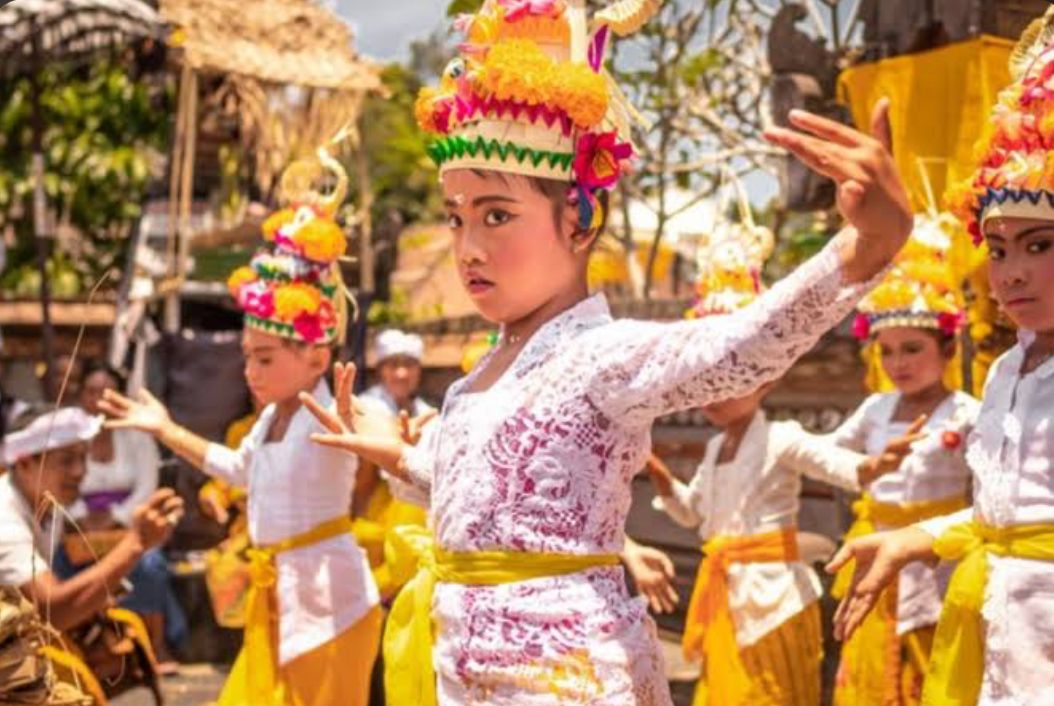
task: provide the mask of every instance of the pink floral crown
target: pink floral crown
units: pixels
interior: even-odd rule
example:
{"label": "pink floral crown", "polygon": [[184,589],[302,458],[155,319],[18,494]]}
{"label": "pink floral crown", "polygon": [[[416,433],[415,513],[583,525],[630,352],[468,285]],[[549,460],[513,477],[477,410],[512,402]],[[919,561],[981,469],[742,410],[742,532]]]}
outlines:
{"label": "pink floral crown", "polygon": [[345,290],[337,262],[346,253],[347,243],[343,230],[335,221],[335,213],[346,192],[346,176],[338,164],[322,152],[320,163],[323,168],[337,173],[337,189],[332,195],[323,196],[309,189],[290,194],[289,184],[303,177],[303,171],[317,172],[319,164],[301,162],[291,166],[283,177],[283,194],[293,200],[291,204],[271,215],[262,226],[264,239],[272,247],[260,249],[247,266],[239,267],[228,278],[228,287],[244,313],[246,325],[272,334],[310,344],[329,344],[341,340],[346,322]]}
{"label": "pink floral crown", "polygon": [[601,220],[595,192],[615,186],[634,150],[628,141],[631,111],[602,65],[611,31],[623,36],[636,31],[658,10],[662,0],[621,0],[588,18],[584,0],[486,0],[477,14],[460,17],[455,26],[466,35],[458,57],[449,64],[438,87],[423,89],[416,103],[417,120],[423,129],[436,136],[427,151],[442,171],[465,168],[492,170],[569,182],[573,187],[584,226],[595,225]]}

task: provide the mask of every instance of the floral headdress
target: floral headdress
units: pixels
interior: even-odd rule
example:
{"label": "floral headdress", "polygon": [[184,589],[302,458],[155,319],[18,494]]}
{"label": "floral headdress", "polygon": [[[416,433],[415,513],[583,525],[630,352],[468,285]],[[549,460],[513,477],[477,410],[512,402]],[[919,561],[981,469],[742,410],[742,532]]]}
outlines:
{"label": "floral headdress", "polygon": [[968,181],[953,188],[948,198],[952,210],[962,218],[975,242],[981,242],[984,221],[993,217],[1022,217],[1054,220],[1054,7],[1026,30],[1011,57],[1011,73],[1015,81],[1000,94],[986,133],[976,146],[978,169]]}
{"label": "floral headdress", "polygon": [[[716,211],[719,217],[711,234],[703,239],[697,252],[696,302],[686,313],[687,319],[731,313],[753,302],[764,290],[761,274],[765,263],[772,254],[775,243],[774,235],[770,229],[755,224],[752,211],[743,184],[730,173],[723,173]],[[730,205],[725,196],[731,196],[736,203],[740,220],[733,221],[725,217]]]}
{"label": "floral headdress", "polygon": [[621,0],[588,18],[584,0],[487,0],[476,14],[459,17],[456,26],[465,36],[459,56],[447,66],[438,88],[425,88],[416,103],[417,120],[423,129],[437,136],[428,151],[442,173],[450,169],[475,168],[566,181],[573,185],[572,196],[579,203],[580,219],[585,227],[597,226],[603,220],[595,192],[615,186],[633,150],[628,137],[630,120],[635,114],[603,67],[606,46],[611,31],[622,36],[637,31],[658,9],[663,0]]}
{"label": "floral headdress", "polygon": [[[249,264],[235,270],[228,279],[228,288],[243,311],[246,325],[272,334],[310,344],[329,344],[343,340],[347,316],[346,293],[337,262],[347,251],[345,232],[336,221],[336,213],[347,192],[347,175],[339,164],[322,148],[317,159],[295,162],[284,172],[280,185],[281,198],[289,205],[267,217],[262,227],[264,239],[271,247],[259,250]],[[336,185],[330,194],[321,193],[317,184],[327,171],[336,176]]]}
{"label": "floral headdress", "polygon": [[954,218],[949,214],[916,214],[912,236],[898,255],[893,266],[882,281],[858,306],[858,314],[853,325],[854,336],[862,340],[885,328],[900,327],[924,328],[938,330],[950,336],[955,335],[964,323],[964,303],[960,283],[951,259],[952,240],[956,225]]}

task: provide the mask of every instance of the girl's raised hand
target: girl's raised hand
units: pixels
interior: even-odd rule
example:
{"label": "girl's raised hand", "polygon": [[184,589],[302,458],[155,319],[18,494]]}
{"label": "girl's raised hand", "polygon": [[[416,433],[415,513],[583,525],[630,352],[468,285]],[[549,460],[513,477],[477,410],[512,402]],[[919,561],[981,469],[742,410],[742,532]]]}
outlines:
{"label": "girl's raised hand", "polygon": [[334,370],[335,411],[331,411],[320,404],[310,393],[302,392],[298,398],[327,431],[313,434],[311,438],[314,442],[358,455],[389,470],[393,470],[401,455],[401,443],[397,426],[392,418],[378,410],[367,408],[354,396],[353,391],[356,369],[354,365],[337,363]]}
{"label": "girl's raised hand", "polygon": [[[901,181],[892,155],[888,100],[882,99],[876,106],[872,116],[872,134],[868,135],[832,120],[800,110],[790,112],[790,122],[797,130],[775,127],[767,129],[764,136],[771,142],[791,152],[812,169],[834,180],[837,185],[837,204],[843,216],[867,244],[867,248],[880,251],[879,260],[889,261],[900,249],[913,229],[913,217],[909,199]],[[866,271],[873,262],[861,263],[861,269]],[[862,259],[865,253],[853,253]]]}
{"label": "girl's raised hand", "polygon": [[99,408],[110,418],[105,425],[111,429],[131,428],[155,435],[160,434],[171,421],[170,415],[164,405],[146,390],[142,389],[134,400],[113,390],[106,390],[99,404]]}

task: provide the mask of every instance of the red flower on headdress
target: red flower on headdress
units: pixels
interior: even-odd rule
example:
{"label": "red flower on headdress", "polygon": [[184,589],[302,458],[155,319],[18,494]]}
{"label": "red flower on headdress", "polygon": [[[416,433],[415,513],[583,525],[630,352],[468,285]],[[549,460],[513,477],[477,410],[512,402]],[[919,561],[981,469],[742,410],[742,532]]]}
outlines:
{"label": "red flower on headdress", "polygon": [[962,312],[943,312],[938,315],[937,322],[941,332],[946,335],[951,336],[955,335],[960,329],[965,322],[965,318]]}
{"label": "red flower on headdress", "polygon": [[616,132],[609,132],[601,134],[585,133],[579,139],[573,164],[575,178],[578,185],[590,190],[611,188],[619,181],[622,168],[621,163],[632,156],[632,146],[626,143],[619,143]]}
{"label": "red flower on headdress", "polygon": [[319,314],[309,314],[305,312],[297,316],[293,323],[294,330],[303,341],[312,344],[321,341],[324,337],[325,333],[321,325]]}
{"label": "red flower on headdress", "polygon": [[863,341],[869,338],[871,326],[869,317],[864,314],[857,314],[852,323],[852,335],[859,340]]}

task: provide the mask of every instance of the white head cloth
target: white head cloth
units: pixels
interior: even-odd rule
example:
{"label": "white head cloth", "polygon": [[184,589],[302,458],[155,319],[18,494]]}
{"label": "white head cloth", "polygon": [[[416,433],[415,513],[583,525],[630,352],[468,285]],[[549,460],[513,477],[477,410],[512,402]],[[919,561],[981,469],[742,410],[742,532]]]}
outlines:
{"label": "white head cloth", "polygon": [[66,407],[40,416],[24,429],[7,434],[3,443],[3,459],[5,464],[10,465],[21,459],[90,440],[102,429],[103,417],[89,415],[78,407]]}
{"label": "white head cloth", "polygon": [[409,334],[399,330],[391,329],[383,332],[376,338],[376,359],[378,364],[391,357],[409,357],[421,363],[424,351],[424,345],[421,337],[415,334]]}

